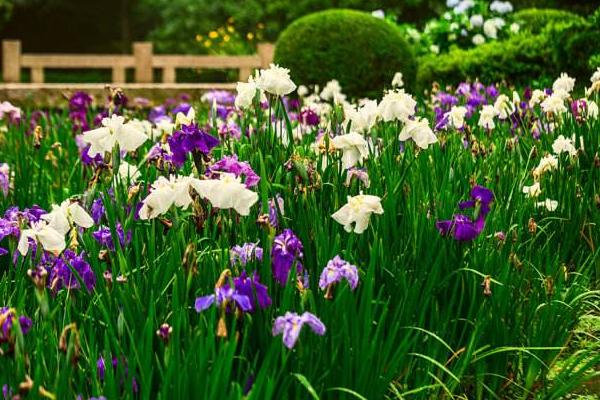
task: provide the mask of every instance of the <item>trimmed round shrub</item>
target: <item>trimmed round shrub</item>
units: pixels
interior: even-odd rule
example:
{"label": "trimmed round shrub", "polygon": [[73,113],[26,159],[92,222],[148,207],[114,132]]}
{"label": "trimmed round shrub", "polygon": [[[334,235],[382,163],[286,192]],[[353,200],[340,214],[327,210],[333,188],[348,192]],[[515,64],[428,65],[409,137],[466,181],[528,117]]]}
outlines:
{"label": "trimmed round shrub", "polygon": [[549,23],[572,22],[583,22],[584,19],[578,15],[568,11],[555,9],[544,9],[530,8],[521,10],[513,14],[513,19],[520,24],[522,30],[536,34],[540,34]]}
{"label": "trimmed round shrub", "polygon": [[402,72],[406,85],[410,88],[416,76],[416,59],[412,49],[399,30],[395,25],[385,20],[379,19],[367,13],[343,9],[334,9],[311,14],[294,21],[280,36],[276,44],[275,55],[275,62],[282,66],[290,69],[293,80],[298,84],[323,84],[332,79],[337,79],[347,95],[355,97],[380,95],[385,86],[389,86],[395,72]]}

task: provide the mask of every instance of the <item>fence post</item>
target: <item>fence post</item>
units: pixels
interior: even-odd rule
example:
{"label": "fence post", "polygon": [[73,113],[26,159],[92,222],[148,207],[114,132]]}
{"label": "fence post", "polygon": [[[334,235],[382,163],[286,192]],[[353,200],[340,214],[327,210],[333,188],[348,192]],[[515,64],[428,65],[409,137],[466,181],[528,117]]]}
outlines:
{"label": "fence post", "polygon": [[135,83],[153,83],[153,46],[151,42],[133,42],[133,51],[135,62]]}
{"label": "fence post", "polygon": [[125,83],[126,81],[126,69],[120,66],[116,66],[112,68],[112,82],[115,83]]}
{"label": "fence post", "polygon": [[250,68],[242,67],[244,68],[240,68],[239,71],[238,80],[241,82],[246,82],[252,74],[252,69]]}
{"label": "fence post", "polygon": [[257,51],[261,61],[261,68],[268,68],[271,63],[273,62],[275,46],[271,43],[259,43],[257,47]]}
{"label": "fence post", "polygon": [[18,40],[3,40],[2,45],[3,65],[2,69],[4,82],[11,83],[16,83],[20,82],[21,58],[21,42]]}
{"label": "fence post", "polygon": [[173,67],[167,66],[163,68],[163,83],[176,83],[176,71],[175,67]]}

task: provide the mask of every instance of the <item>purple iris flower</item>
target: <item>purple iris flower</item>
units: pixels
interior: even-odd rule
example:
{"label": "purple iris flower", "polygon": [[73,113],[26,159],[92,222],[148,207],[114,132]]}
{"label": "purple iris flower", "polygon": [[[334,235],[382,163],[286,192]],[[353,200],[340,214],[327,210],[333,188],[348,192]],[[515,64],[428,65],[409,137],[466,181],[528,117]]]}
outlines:
{"label": "purple iris flower", "polygon": [[245,185],[248,188],[256,186],[260,180],[260,178],[253,170],[248,162],[244,162],[238,161],[238,156],[235,154],[231,156],[225,156],[214,164],[207,168],[206,175],[214,179],[218,178],[218,172],[225,172],[234,174],[237,177],[243,176]]}
{"label": "purple iris flower", "polygon": [[278,213],[280,213],[283,217],[284,213],[284,205],[285,203],[283,198],[278,194],[275,197],[268,200],[269,214],[269,224],[273,227],[278,227]]}
{"label": "purple iris flower", "polygon": [[261,283],[259,276],[255,271],[250,278],[244,270],[240,275],[240,276],[233,279],[235,289],[237,293],[250,299],[250,307],[248,312],[252,313],[259,307],[263,309],[269,307],[272,302],[268,294],[268,290],[267,286]]}
{"label": "purple iris flower", "polygon": [[485,224],[485,220],[483,216],[480,216],[474,223],[470,217],[460,214],[454,215],[452,220],[436,221],[436,227],[442,236],[451,235],[455,239],[459,241],[470,241],[479,236],[483,229]]}
{"label": "purple iris flower", "polygon": [[309,109],[308,107],[303,109],[300,113],[299,120],[304,124],[310,126],[318,126],[320,122],[320,118],[318,114],[310,108]]}
{"label": "purple iris flower", "polygon": [[93,101],[92,97],[88,93],[81,91],[76,91],[69,99],[69,109],[72,111],[87,111],[91,105]]}
{"label": "purple iris flower", "polygon": [[180,112],[187,115],[187,114],[191,108],[191,106],[189,103],[183,102],[173,108],[172,113],[175,114],[180,113]]}
{"label": "purple iris flower", "polygon": [[163,105],[158,105],[160,106],[153,107],[150,111],[148,115],[148,120],[155,124],[161,120],[165,118],[169,118],[170,119],[167,115],[167,110],[165,106]]}
{"label": "purple iris flower", "polygon": [[9,191],[10,187],[10,170],[7,163],[3,163],[1,164],[0,165],[0,193],[2,193],[4,197],[8,196]]}
{"label": "purple iris flower", "polygon": [[356,289],[359,280],[357,267],[344,260],[337,254],[333,259],[328,262],[326,267],[322,271],[319,282],[319,286],[323,291],[334,284],[339,282],[343,279],[346,279],[352,290]]}
{"label": "purple iris flower", "polygon": [[206,155],[209,154],[212,149],[219,144],[219,140],[202,130],[195,124],[181,126],[181,129],[175,132],[168,138],[168,142],[172,155],[171,161],[175,166],[180,167],[186,162],[188,153],[196,151]]}
{"label": "purple iris flower", "polygon": [[163,323],[158,329],[156,332],[157,335],[163,342],[168,343],[171,334],[173,330],[173,329],[169,324],[165,323]]}
{"label": "purple iris flower", "polygon": [[470,194],[471,200],[465,201],[459,203],[459,209],[463,210],[467,208],[475,208],[478,204],[480,207],[480,214],[487,215],[490,210],[490,205],[494,200],[494,195],[492,191],[482,186],[477,185],[472,188]]}
{"label": "purple iris flower", "polygon": [[[42,257],[40,266],[45,267],[48,271],[48,287],[55,293],[64,288],[69,289],[79,289],[80,285],[77,275],[78,275],[88,291],[93,291],[96,283],[96,277],[90,265],[85,260],[85,253],[82,252],[78,255],[70,249],[64,250],[63,257],[55,257],[45,253]],[[73,270],[77,273],[76,276]]]}
{"label": "purple iris flower", "polygon": [[285,315],[276,318],[272,330],[273,337],[283,333],[283,343],[288,349],[292,349],[295,345],[299,337],[303,325],[306,324],[312,329],[314,333],[321,336],[325,334],[326,328],[324,324],[313,313],[305,312],[301,315],[291,312],[286,312]]}
{"label": "purple iris flower", "polygon": [[498,90],[495,85],[491,85],[486,88],[486,92],[487,96],[493,99],[495,99],[498,95],[499,94]]}
{"label": "purple iris flower", "polygon": [[222,120],[226,120],[230,113],[231,112],[235,110],[233,107],[230,107],[219,104],[217,104],[216,109],[216,113],[218,117]]}
{"label": "purple iris flower", "polygon": [[224,137],[228,137],[228,136],[239,140],[241,137],[242,133],[239,125],[238,125],[233,121],[228,121],[227,123],[223,123],[219,125],[218,130],[219,136]]}
{"label": "purple iris flower", "polygon": [[106,211],[104,206],[102,197],[99,197],[93,201],[91,208],[91,212],[92,220],[93,218],[95,224],[99,224],[102,219],[105,215]]}
{"label": "purple iris flower", "polygon": [[228,284],[215,289],[215,293],[210,295],[199,297],[195,300],[195,310],[199,313],[209,308],[213,305],[215,305],[219,307],[224,306],[231,310],[234,305],[246,313],[252,310],[252,303],[250,299],[247,295],[241,293],[236,289],[232,288]]}
{"label": "purple iris flower", "polygon": [[446,110],[448,110],[453,106],[458,104],[459,103],[459,99],[457,97],[445,92],[439,92],[437,95],[437,99],[442,107]]}
{"label": "purple iris flower", "polygon": [[571,111],[575,119],[579,119],[582,115],[586,113],[587,109],[587,103],[585,99],[577,99],[579,100],[574,100],[571,104]]}
{"label": "purple iris flower", "polygon": [[88,151],[91,146],[83,141],[83,135],[75,135],[75,141],[77,145],[80,155],[80,157],[84,165],[90,166],[91,165],[99,165],[103,164],[104,159],[103,159],[102,155],[98,154],[93,158],[89,156]]}
{"label": "purple iris flower", "polygon": [[473,240],[481,234],[485,226],[485,218],[490,210],[490,205],[494,198],[493,192],[486,188],[481,186],[475,186],[471,191],[471,200],[459,203],[459,209],[463,210],[469,208],[475,208],[475,217],[473,220],[471,217],[461,214],[454,215],[451,220],[436,221],[436,227],[442,236],[450,235],[455,239],[459,241],[469,241]]}
{"label": "purple iris flower", "polygon": [[15,310],[8,307],[0,307],[0,321],[2,321],[0,325],[0,344],[5,343],[11,340],[11,336],[13,324],[17,320],[23,334],[26,335],[30,330],[32,326],[32,322],[31,319],[25,316],[21,316],[17,317]]}
{"label": "purple iris flower", "polygon": [[202,101],[207,102],[205,103],[211,104],[215,102],[220,105],[230,105],[234,104],[235,99],[235,95],[233,92],[225,90],[211,90],[207,92],[202,96]]}
{"label": "purple iris flower", "polygon": [[37,222],[39,221],[41,216],[42,216],[49,213],[38,205],[34,205],[30,208],[25,208],[22,213],[23,216],[27,218],[30,222]]}
{"label": "purple iris flower", "polygon": [[288,280],[290,271],[295,262],[296,265],[296,270],[297,274],[301,274],[303,267],[301,261],[303,257],[303,246],[301,242],[291,229],[285,229],[281,234],[275,237],[271,251],[272,269],[274,277],[282,286],[286,285]]}
{"label": "purple iris flower", "polygon": [[471,85],[467,82],[463,82],[459,84],[455,92],[461,96],[465,96],[468,95],[471,91]]}
{"label": "purple iris flower", "polygon": [[[105,226],[101,226],[98,230],[92,233],[92,235],[97,242],[101,245],[107,248],[112,251],[116,249],[112,237],[111,231],[109,227]],[[116,231],[120,245],[122,248],[126,246],[131,241],[132,235],[131,231],[128,231],[126,235],[120,222],[116,223]]]}
{"label": "purple iris flower", "polygon": [[262,261],[263,257],[263,249],[255,243],[245,243],[241,246],[237,245],[230,249],[230,261],[232,266],[238,263],[242,266],[246,266],[250,262],[254,260]]}

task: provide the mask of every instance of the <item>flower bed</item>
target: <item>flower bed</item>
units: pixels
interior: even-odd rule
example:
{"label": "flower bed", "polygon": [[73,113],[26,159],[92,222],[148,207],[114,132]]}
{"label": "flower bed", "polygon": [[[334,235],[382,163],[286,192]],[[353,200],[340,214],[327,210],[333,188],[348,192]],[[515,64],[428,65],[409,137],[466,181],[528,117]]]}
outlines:
{"label": "flower bed", "polygon": [[576,96],[575,81],[563,73],[550,88],[520,89],[470,82],[442,89],[435,86],[426,99],[406,93],[399,73],[380,100],[350,101],[335,80],[320,88],[296,87],[286,69],[274,66],[238,85],[236,94],[216,90],[199,99],[179,98],[154,106],[144,99],[129,99],[119,90],[110,93],[108,104],[96,105],[86,93],[74,93],[64,110],[22,110],[5,102],[0,105],[0,292],[4,308],[0,308],[0,381],[6,396],[32,394],[51,398],[88,397],[251,398],[440,398],[452,395],[474,398],[559,398],[591,378],[600,358],[593,350],[570,351],[571,334],[581,317],[597,311],[598,248],[600,218],[598,108],[599,71],[593,76],[585,97]]}

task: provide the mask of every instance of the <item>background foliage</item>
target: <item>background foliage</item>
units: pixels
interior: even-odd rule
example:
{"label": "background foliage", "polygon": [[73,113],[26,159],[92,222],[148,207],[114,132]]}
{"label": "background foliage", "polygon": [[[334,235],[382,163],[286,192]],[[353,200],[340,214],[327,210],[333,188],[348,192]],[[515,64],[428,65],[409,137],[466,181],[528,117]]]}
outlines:
{"label": "background foliage", "polygon": [[[246,0],[242,2],[235,0],[78,0],[0,0],[0,37],[10,37],[23,39],[25,51],[50,51],[91,52],[130,51],[130,41],[149,38],[163,41],[160,48],[165,51],[201,51],[195,42],[195,36],[223,26],[231,16],[242,33],[253,32],[259,23],[265,24],[265,38],[274,41],[280,32],[292,21],[309,13],[330,8],[351,8],[369,11],[380,9],[398,16],[399,21],[420,24],[445,10],[445,0],[410,0],[404,1],[382,0]],[[592,12],[600,3],[599,1],[571,0],[524,0],[515,2],[515,7],[519,9],[536,6],[564,8],[585,14]]]}

